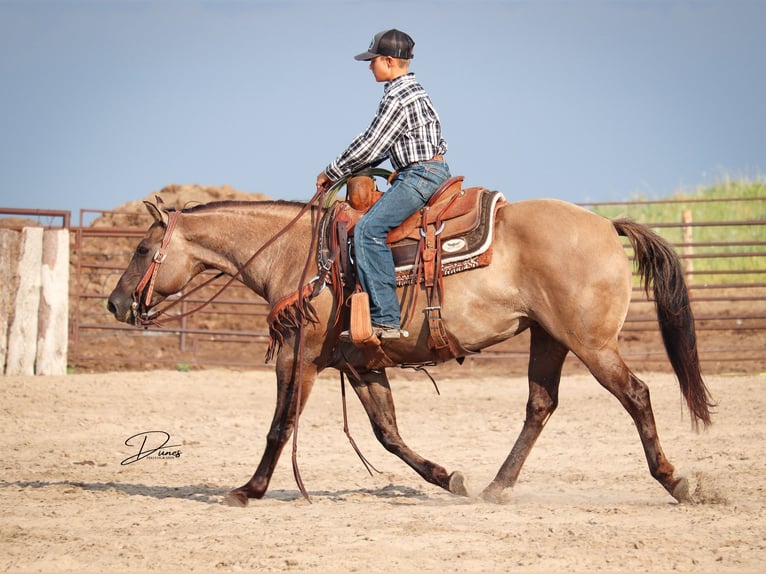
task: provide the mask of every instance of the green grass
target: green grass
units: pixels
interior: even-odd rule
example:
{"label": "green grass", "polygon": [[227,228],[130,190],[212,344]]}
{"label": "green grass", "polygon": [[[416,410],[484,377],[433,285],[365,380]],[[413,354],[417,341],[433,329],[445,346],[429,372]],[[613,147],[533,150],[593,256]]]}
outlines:
{"label": "green grass", "polygon": [[[677,252],[683,254],[684,230],[681,224],[684,211],[691,215],[693,251],[696,256],[693,260],[695,283],[749,283],[766,282],[766,245],[756,243],[766,243],[766,180],[727,180],[716,185],[691,192],[681,192],[665,199],[649,200],[639,196],[631,198],[631,204],[592,205],[586,206],[596,213],[611,218],[625,216],[650,226],[660,235],[676,246]],[[703,226],[699,224],[728,221],[729,225]],[[735,222],[761,222],[750,225],[735,225]],[[704,245],[713,244],[728,243],[730,245]]]}

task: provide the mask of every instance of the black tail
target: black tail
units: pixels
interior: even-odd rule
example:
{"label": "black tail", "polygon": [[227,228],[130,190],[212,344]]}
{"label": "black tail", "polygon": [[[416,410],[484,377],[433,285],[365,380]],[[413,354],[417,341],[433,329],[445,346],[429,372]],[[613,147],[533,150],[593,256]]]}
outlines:
{"label": "black tail", "polygon": [[688,292],[679,259],[671,245],[647,227],[627,219],[617,219],[612,222],[618,234],[628,238],[634,251],[639,273],[642,279],[644,289],[648,296],[650,283],[652,285],[656,312],[667,355],[678,379],[682,393],[692,416],[694,426],[698,427],[701,421],[706,428],[711,424],[710,408],[714,406],[709,392],[702,378],[697,350],[694,317],[690,305]]}

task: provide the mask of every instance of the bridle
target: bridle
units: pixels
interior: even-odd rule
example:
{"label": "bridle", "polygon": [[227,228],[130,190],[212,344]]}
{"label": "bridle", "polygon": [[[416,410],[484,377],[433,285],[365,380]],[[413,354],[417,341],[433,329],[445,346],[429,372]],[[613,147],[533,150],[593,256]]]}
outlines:
{"label": "bridle", "polygon": [[149,313],[151,308],[151,301],[154,290],[155,281],[161,264],[164,262],[167,256],[167,248],[170,241],[178,219],[179,213],[177,210],[169,213],[169,219],[159,248],[155,251],[151,262],[132,295],[133,302],[131,306],[135,319],[136,325],[140,324],[145,326],[153,323]]}
{"label": "bridle", "polygon": [[159,327],[172,320],[178,320],[198,311],[211,303],[240,275],[242,271],[268,243],[259,251],[209,299],[196,308],[186,312],[161,319],[159,315],[166,314],[169,309],[225,274],[220,272],[185,293],[170,303],[161,311],[152,312],[151,300],[153,295],[155,282],[160,266],[167,259],[167,249],[176,226],[180,211],[169,212],[169,217],[160,246],[154,254],[150,264],[133,292],[131,308],[133,312],[135,325],[147,327],[151,325]]}

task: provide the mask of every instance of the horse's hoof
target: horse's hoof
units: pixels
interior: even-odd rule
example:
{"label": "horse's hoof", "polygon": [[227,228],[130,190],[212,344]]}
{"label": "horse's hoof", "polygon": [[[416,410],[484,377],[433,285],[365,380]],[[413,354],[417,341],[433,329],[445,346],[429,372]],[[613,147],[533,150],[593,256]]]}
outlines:
{"label": "horse's hoof", "polygon": [[246,493],[241,490],[233,490],[226,495],[222,501],[224,505],[235,507],[246,507],[248,504],[248,498]]}
{"label": "horse's hoof", "polygon": [[470,496],[467,489],[465,476],[461,472],[455,471],[449,476],[448,489],[450,493],[460,496]]}
{"label": "horse's hoof", "polygon": [[694,500],[691,494],[688,480],[685,478],[680,478],[676,484],[671,494],[679,503],[694,503]]}
{"label": "horse's hoof", "polygon": [[480,496],[482,500],[486,502],[495,504],[499,504],[503,502],[503,489],[501,488],[494,487],[491,485],[486,488],[482,492]]}

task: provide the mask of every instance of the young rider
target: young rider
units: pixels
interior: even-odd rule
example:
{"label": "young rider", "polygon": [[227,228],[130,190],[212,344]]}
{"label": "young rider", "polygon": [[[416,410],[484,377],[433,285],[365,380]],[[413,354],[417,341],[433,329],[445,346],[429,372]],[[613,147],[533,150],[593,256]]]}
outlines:
{"label": "young rider", "polygon": [[369,67],[377,82],[385,82],[384,92],[375,116],[366,130],[355,138],[348,147],[317,176],[316,188],[327,190],[336,180],[389,159],[396,172],[390,187],[354,227],[355,258],[360,285],[369,297],[373,332],[381,338],[397,338],[408,335],[400,326],[400,308],[396,293],[395,270],[391,251],[386,242],[387,233],[424,206],[441,184],[451,176],[444,158],[448,145],[442,136],[440,119],[428,95],[409,70],[409,62],[413,57],[414,42],[410,36],[396,29],[376,33],[367,51],[355,56],[356,60],[370,62]]}

